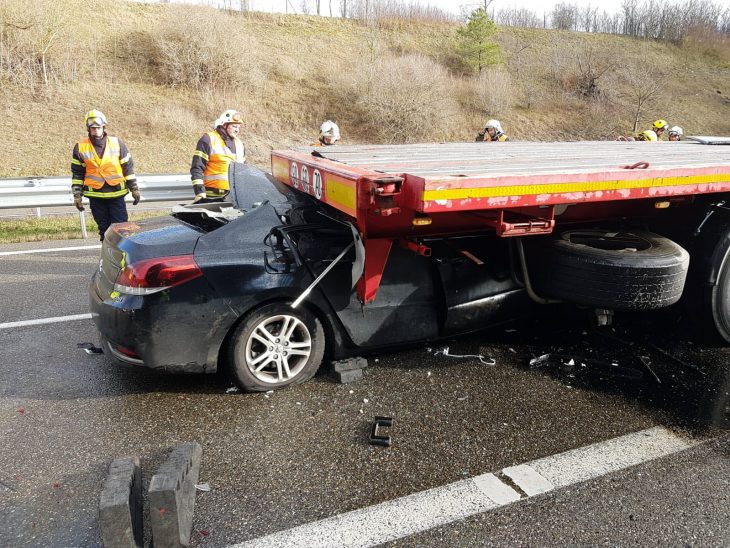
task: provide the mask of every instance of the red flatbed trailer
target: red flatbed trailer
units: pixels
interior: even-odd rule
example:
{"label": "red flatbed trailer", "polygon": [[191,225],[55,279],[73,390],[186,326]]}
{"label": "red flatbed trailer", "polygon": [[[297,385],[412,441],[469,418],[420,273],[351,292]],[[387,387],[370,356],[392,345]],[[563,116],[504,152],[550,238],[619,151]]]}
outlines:
{"label": "red flatbed trailer", "polygon": [[361,233],[366,253],[365,270],[357,289],[359,297],[366,303],[374,299],[392,244],[397,241],[418,252],[427,253],[429,249],[419,244],[419,238],[491,230],[502,237],[549,234],[557,222],[621,217],[693,199],[696,195],[730,192],[730,147],[708,145],[707,141],[718,144],[724,142],[715,138],[694,138],[698,141],[668,142],[543,142],[459,143],[309,147],[272,151],[272,174],[276,179],[333,207],[350,218]]}

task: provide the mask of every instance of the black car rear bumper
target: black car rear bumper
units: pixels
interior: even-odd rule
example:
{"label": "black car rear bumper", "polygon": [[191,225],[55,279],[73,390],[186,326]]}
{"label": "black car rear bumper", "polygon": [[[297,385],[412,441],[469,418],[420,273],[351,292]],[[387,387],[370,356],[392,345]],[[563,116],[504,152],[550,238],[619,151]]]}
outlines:
{"label": "black car rear bumper", "polygon": [[102,337],[112,348],[106,348],[114,358],[132,364],[174,372],[198,373],[213,372],[217,369],[219,352],[226,335],[238,316],[222,302],[210,298],[211,287],[201,278],[175,288],[148,296],[122,295],[105,299],[98,295],[93,278],[89,288],[90,308],[94,322]]}

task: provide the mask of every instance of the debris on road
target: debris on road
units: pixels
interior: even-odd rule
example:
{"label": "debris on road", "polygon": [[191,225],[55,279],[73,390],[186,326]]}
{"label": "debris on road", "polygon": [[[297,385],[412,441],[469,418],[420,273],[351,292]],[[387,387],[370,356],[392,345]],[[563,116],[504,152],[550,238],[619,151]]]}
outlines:
{"label": "debris on road", "polygon": [[203,483],[201,484],[196,484],[194,485],[195,489],[205,492],[209,492],[211,489],[209,484],[207,483]]}
{"label": "debris on road", "polygon": [[537,368],[545,366],[552,366],[557,368],[567,374],[569,378],[574,378],[577,371],[582,371],[587,374],[597,374],[608,377],[638,380],[643,378],[643,372],[635,368],[622,366],[615,360],[601,360],[593,358],[568,356],[564,355],[547,353],[539,356],[530,360],[529,365],[533,368]]}
{"label": "debris on road", "polygon": [[379,416],[375,416],[371,429],[369,437],[369,441],[371,445],[377,445],[387,447],[391,446],[392,441],[390,436],[384,436],[380,434],[379,429],[385,427],[392,427],[393,421],[392,417]]}
{"label": "debris on road", "polygon": [[88,355],[98,354],[103,354],[103,348],[97,347],[92,343],[88,342],[84,342],[82,343],[77,343],[77,348],[85,349],[84,350]]}
{"label": "debris on road", "polygon": [[341,384],[351,383],[362,379],[364,375],[364,369],[367,367],[368,363],[366,359],[361,357],[355,357],[344,360],[336,361],[332,363],[334,372],[337,379]]}
{"label": "debris on road", "polygon": [[450,347],[447,346],[440,350],[435,351],[433,355],[442,355],[446,357],[457,358],[477,358],[481,363],[485,365],[492,366],[496,365],[496,360],[492,358],[485,358],[485,356],[480,354],[476,354],[458,355],[449,353]]}

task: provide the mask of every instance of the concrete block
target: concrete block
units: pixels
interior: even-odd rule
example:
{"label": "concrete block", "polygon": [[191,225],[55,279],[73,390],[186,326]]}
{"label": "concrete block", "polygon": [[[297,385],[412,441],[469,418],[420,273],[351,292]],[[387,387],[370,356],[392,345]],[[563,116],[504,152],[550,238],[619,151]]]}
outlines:
{"label": "concrete block", "polygon": [[367,367],[368,363],[366,359],[361,357],[355,357],[333,362],[334,371],[338,373],[355,370],[361,370]]}
{"label": "concrete block", "polygon": [[112,462],[100,496],[99,507],[99,516],[103,546],[107,548],[134,548],[143,545],[143,510],[140,462],[138,457],[118,458]]}
{"label": "concrete block", "polygon": [[336,378],[340,383],[345,384],[357,381],[362,379],[364,375],[362,369],[353,370],[341,372],[335,372]]}
{"label": "concrete block", "polygon": [[169,548],[189,545],[191,533],[196,491],[195,486],[198,482],[202,448],[197,442],[178,445],[152,478],[149,488],[149,498],[153,543],[155,548]]}

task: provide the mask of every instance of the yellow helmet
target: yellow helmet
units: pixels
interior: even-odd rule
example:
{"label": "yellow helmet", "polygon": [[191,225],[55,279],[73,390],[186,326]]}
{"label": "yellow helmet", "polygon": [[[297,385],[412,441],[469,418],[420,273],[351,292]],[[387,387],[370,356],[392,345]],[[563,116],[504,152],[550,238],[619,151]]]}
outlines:
{"label": "yellow helmet", "polygon": [[91,110],[85,115],[84,122],[87,129],[91,127],[103,127],[107,125],[107,121],[106,117],[102,111],[93,109],[95,110]]}
{"label": "yellow helmet", "polygon": [[658,141],[658,138],[656,134],[653,130],[646,130],[641,133],[638,135],[639,140],[646,141]]}
{"label": "yellow helmet", "polygon": [[667,120],[659,119],[655,121],[654,120],[653,127],[655,129],[664,130],[668,129],[668,123],[665,121]]}

